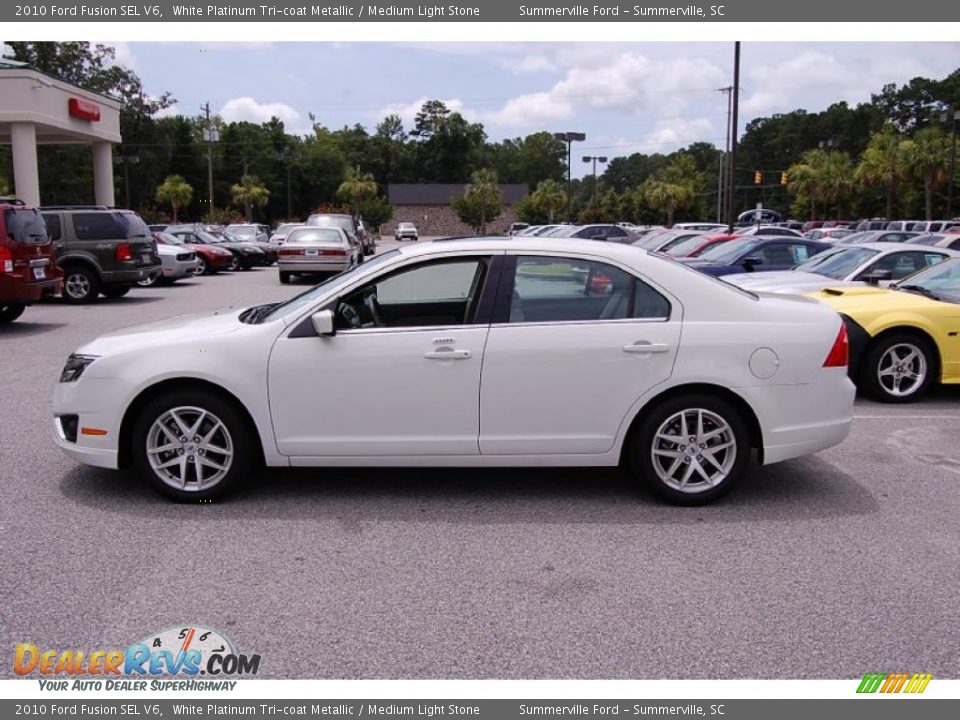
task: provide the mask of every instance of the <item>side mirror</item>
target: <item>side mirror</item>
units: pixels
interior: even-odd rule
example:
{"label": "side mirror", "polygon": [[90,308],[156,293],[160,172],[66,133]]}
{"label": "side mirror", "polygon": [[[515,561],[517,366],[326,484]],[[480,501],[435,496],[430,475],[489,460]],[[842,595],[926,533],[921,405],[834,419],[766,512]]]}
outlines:
{"label": "side mirror", "polygon": [[892,279],[893,272],[889,270],[876,270],[861,276],[861,279],[865,281],[870,285],[874,286],[878,285],[881,281],[888,281]]}
{"label": "side mirror", "polygon": [[745,258],[742,262],[743,267],[748,271],[752,271],[757,266],[763,264],[763,259],[758,256],[752,256]]}
{"label": "side mirror", "polygon": [[316,333],[320,336],[332,336],[336,334],[334,322],[334,315],[332,311],[328,309],[324,309],[317,312],[311,316],[311,320]]}

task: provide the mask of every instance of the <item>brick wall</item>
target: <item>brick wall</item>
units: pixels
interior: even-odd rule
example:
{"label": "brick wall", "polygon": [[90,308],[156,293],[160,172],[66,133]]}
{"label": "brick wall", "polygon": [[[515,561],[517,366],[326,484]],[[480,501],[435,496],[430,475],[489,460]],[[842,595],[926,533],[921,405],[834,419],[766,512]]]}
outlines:
{"label": "brick wall", "polygon": [[[474,231],[459,220],[453,209],[446,205],[395,205],[393,219],[381,226],[381,234],[392,236],[398,222],[412,222],[417,226],[420,236],[450,236],[473,235]],[[505,234],[511,223],[517,221],[516,214],[512,206],[503,206],[503,212],[495,220],[487,223],[487,233],[492,234]]]}

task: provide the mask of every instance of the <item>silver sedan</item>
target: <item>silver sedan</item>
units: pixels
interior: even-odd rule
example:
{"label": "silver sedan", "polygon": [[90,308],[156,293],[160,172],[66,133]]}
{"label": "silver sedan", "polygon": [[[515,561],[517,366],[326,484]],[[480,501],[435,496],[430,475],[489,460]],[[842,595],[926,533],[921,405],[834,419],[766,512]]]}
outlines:
{"label": "silver sedan", "polygon": [[280,249],[278,263],[280,283],[289,284],[292,274],[335,274],[351,268],[360,262],[358,246],[352,243],[344,230],[338,227],[303,226],[293,229]]}

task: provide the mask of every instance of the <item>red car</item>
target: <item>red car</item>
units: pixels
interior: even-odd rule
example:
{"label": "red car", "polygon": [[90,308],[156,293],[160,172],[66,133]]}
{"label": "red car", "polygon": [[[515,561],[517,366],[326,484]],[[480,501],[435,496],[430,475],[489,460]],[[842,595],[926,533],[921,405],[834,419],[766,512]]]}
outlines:
{"label": "red car", "polygon": [[705,234],[701,235],[696,235],[685,239],[663,251],[667,255],[673,257],[697,257],[705,251],[717,244],[740,238],[742,236],[735,234]]}
{"label": "red car", "polygon": [[196,252],[198,261],[197,275],[209,275],[214,274],[222,270],[226,270],[231,263],[233,255],[230,251],[215,245],[191,243],[184,242],[180,237],[164,232],[155,232],[154,237],[158,243],[183,247]]}
{"label": "red car", "polygon": [[56,265],[53,246],[48,237],[44,220],[37,209],[26,207],[21,201],[8,198],[0,198],[0,325],[12,322],[22,314],[27,305],[31,305],[46,295],[60,294],[62,287],[62,272]]}

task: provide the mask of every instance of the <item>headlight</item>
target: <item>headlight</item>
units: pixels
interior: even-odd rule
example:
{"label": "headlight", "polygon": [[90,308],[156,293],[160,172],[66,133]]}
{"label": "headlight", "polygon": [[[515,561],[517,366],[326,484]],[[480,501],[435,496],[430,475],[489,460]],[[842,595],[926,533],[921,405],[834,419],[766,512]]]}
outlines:
{"label": "headlight", "polygon": [[89,366],[97,357],[71,354],[68,359],[59,378],[61,383],[76,381],[83,373],[88,365]]}

